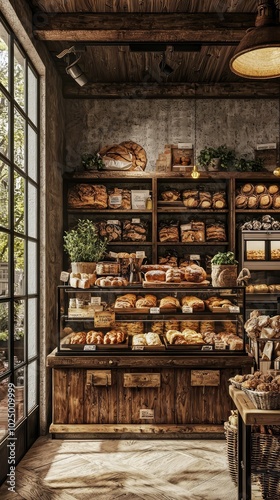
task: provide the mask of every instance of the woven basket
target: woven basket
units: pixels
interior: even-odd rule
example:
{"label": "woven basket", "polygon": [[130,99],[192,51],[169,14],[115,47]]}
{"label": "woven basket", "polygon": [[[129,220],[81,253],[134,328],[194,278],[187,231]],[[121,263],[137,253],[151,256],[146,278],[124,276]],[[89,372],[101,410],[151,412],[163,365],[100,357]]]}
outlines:
{"label": "woven basket", "polygon": [[280,499],[280,436],[276,436],[268,434],[251,433],[251,464],[253,477],[257,479],[259,484],[263,499],[268,500],[273,500]]}
{"label": "woven basket", "polygon": [[224,425],[225,434],[227,446],[227,456],[230,476],[236,486],[238,482],[238,471],[237,448],[237,428],[230,426],[229,422],[225,422]]}
{"label": "woven basket", "polygon": [[247,389],[241,386],[242,389],[257,409],[268,410],[276,410],[280,409],[280,392],[260,392]]}
{"label": "woven basket", "polygon": [[233,378],[230,378],[229,381],[235,388],[240,389],[241,389],[241,384],[240,382],[236,382]]}

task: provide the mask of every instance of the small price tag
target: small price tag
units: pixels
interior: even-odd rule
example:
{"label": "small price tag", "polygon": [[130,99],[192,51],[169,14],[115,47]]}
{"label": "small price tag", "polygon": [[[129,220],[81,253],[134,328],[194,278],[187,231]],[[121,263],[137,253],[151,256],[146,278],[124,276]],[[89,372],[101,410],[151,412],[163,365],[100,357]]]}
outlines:
{"label": "small price tag", "polygon": [[132,222],[133,224],[137,224],[141,223],[141,219],[139,218],[132,218]]}
{"label": "small price tag", "polygon": [[101,303],[101,297],[95,296],[97,297],[91,297],[91,302],[90,300],[91,305],[100,305]]}
{"label": "small price tag", "polygon": [[94,326],[97,327],[110,327],[113,322],[114,324],[115,320],[115,314],[114,312],[106,311],[99,312],[95,311],[94,314]]}
{"label": "small price tag", "polygon": [[136,258],[144,258],[146,257],[145,252],[146,251],[136,251]]}
{"label": "small price tag", "polygon": [[107,220],[107,224],[119,225],[121,223],[117,220]]}
{"label": "small price tag", "polygon": [[65,283],[68,282],[69,277],[69,273],[64,271],[62,271],[60,275],[60,280]]}
{"label": "small price tag", "polygon": [[115,252],[110,251],[109,254],[109,256],[113,258],[117,258],[118,256],[119,255]]}
{"label": "small price tag", "polygon": [[190,260],[200,260],[200,255],[196,254],[190,254]]}
{"label": "small price tag", "polygon": [[144,346],[132,346],[132,350],[143,351],[144,350]]}
{"label": "small price tag", "polygon": [[178,143],[178,148],[181,149],[192,149],[193,146],[192,143],[185,143],[181,142],[183,143]]}
{"label": "small price tag", "polygon": [[193,313],[193,308],[191,306],[183,305],[182,308],[182,312],[185,313]]}
{"label": "small price tag", "polygon": [[203,345],[201,350],[204,351],[213,351],[213,346],[211,345]]}
{"label": "small price tag", "polygon": [[150,310],[150,314],[160,314],[160,308],[158,307],[151,307]]}
{"label": "small price tag", "polygon": [[84,351],[96,351],[96,345],[90,344],[92,345],[85,345],[84,347]]}
{"label": "small price tag", "polygon": [[240,307],[238,306],[229,306],[229,312],[232,313],[240,313]]}
{"label": "small price tag", "polygon": [[215,344],[215,349],[220,350],[225,350],[226,348],[226,343],[223,341],[216,341]]}

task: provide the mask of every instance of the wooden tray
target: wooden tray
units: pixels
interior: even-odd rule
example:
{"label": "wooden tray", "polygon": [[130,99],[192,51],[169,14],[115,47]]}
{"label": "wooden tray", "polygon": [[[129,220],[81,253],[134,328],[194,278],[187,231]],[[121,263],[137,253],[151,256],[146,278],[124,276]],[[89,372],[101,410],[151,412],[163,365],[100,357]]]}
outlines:
{"label": "wooden tray", "polygon": [[[116,344],[65,344],[67,343],[60,344],[60,350],[68,350],[90,352],[102,351],[107,350],[112,351],[110,350],[127,349],[128,347],[128,337],[127,337],[126,341],[122,343]],[[92,350],[91,346],[93,346]]]}
{"label": "wooden tray", "polygon": [[143,288],[193,288],[208,287],[211,281],[205,280],[200,283],[186,282],[175,283],[165,282],[160,282],[156,281],[152,282],[143,281],[142,284]]}
{"label": "wooden tray", "polygon": [[181,206],[187,208],[183,203],[184,202],[179,200],[177,201],[172,201],[158,200],[157,204],[159,205],[157,206],[169,206],[167,207],[174,206],[174,207]]}
{"label": "wooden tray", "polygon": [[150,310],[150,307],[145,307],[141,308],[113,308],[113,310],[115,313],[126,314],[149,314]]}
{"label": "wooden tray", "polygon": [[133,339],[133,335],[131,335],[129,341],[129,346],[130,346],[132,351],[156,351],[161,351],[165,350],[165,343],[162,335],[159,335],[162,343],[161,345],[153,345],[139,346],[135,345],[135,347],[132,343]]}
{"label": "wooden tray", "polygon": [[163,341],[164,339],[165,346],[167,350],[190,350],[201,351],[203,346],[207,345],[206,343],[200,344],[169,344],[165,336],[164,335]]}

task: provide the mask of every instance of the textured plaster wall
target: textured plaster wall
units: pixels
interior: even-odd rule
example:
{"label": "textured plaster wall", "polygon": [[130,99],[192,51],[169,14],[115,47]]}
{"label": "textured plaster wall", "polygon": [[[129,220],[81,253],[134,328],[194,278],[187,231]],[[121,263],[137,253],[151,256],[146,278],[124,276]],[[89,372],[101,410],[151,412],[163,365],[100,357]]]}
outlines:
{"label": "textured plaster wall", "polygon": [[102,146],[119,142],[130,139],[142,145],[147,153],[148,160],[147,171],[155,170],[155,164],[158,154],[163,151],[165,144],[184,142],[189,142],[196,145],[197,155],[204,146],[217,146],[224,144],[235,149],[239,155],[247,154],[253,158],[255,145],[259,143],[274,142],[279,142],[279,102],[275,100],[255,100],[219,99],[192,100],[122,100],[66,100],[66,164],[70,169],[81,165],[80,158],[83,153],[95,152]]}

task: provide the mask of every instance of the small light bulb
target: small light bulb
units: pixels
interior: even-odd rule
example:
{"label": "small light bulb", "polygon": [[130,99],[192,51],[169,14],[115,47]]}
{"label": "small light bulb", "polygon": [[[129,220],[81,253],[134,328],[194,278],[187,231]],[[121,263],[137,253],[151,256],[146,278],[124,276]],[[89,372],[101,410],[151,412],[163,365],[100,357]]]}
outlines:
{"label": "small light bulb", "polygon": [[195,166],[194,164],[193,169],[191,173],[191,177],[195,179],[199,178],[200,177],[200,173],[198,172],[196,164]]}
{"label": "small light bulb", "polygon": [[280,177],[280,167],[276,167],[274,171],[273,172],[274,175],[278,177]]}

